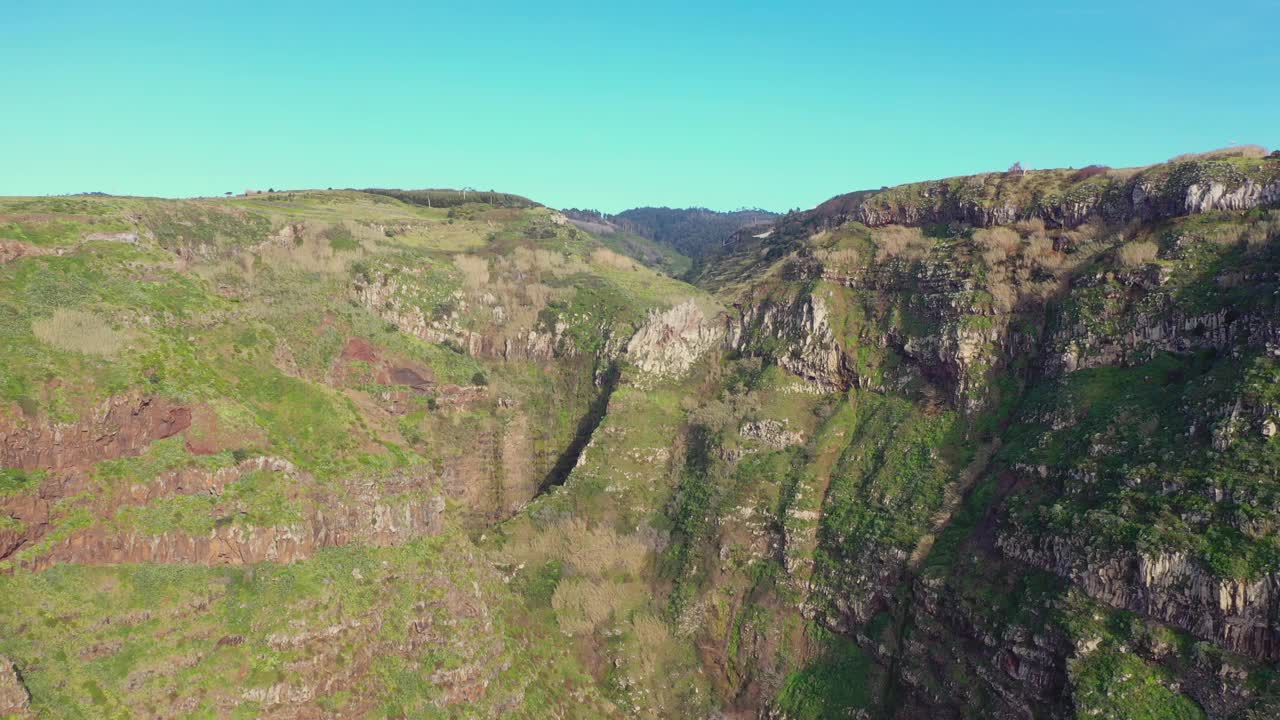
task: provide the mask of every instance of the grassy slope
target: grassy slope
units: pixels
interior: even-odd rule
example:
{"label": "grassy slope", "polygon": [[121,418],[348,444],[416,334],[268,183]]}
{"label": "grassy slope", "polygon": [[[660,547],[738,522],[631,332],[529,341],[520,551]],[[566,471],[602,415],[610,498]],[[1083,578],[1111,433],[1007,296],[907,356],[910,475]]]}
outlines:
{"label": "grassy slope", "polygon": [[[592,358],[604,327],[625,338],[650,309],[701,294],[617,255],[584,233],[556,224],[551,210],[466,204],[439,210],[356,192],[295,192],[211,201],[84,197],[0,199],[0,237],[34,246],[35,252],[0,267],[0,409],[20,425],[77,421],[111,396],[135,393],[196,407],[194,427],[177,437],[155,443],[139,457],[102,461],[87,469],[92,491],[56,503],[45,540],[6,559],[0,651],[19,663],[41,715],[75,717],[125,712],[254,715],[273,698],[247,699],[239,689],[307,684],[308,658],[339,675],[359,650],[347,645],[335,656],[311,646],[282,653],[268,639],[274,628],[317,632],[346,618],[381,623],[386,656],[369,661],[358,693],[305,700],[333,711],[348,706],[384,715],[502,714],[522,701],[530,716],[567,711],[584,715],[609,714],[559,633],[537,626],[457,527],[485,508],[450,505],[447,538],[423,540],[402,548],[343,547],[286,567],[211,569],[178,566],[60,567],[38,574],[16,568],[73,532],[97,525],[115,532],[151,535],[176,530],[199,536],[224,521],[269,527],[295,521],[309,494],[292,480],[268,473],[243,478],[219,496],[168,496],[125,506],[107,518],[94,515],[94,503],[177,469],[227,467],[246,457],[269,455],[291,460],[319,490],[339,492],[350,480],[408,473],[439,489],[438,473],[523,416],[528,421],[534,475],[549,468],[591,397]],[[379,271],[401,279],[403,306],[469,331],[500,336],[561,325],[578,346],[581,360],[504,362],[414,335],[352,295],[359,276]],[[455,624],[438,631],[452,646],[401,647],[408,607],[424,593],[469,594],[475,581],[496,629],[462,631]],[[429,371],[436,384],[425,394],[379,383],[374,368],[339,358],[350,338],[362,338],[390,358]],[[492,684],[474,707],[444,698],[430,674],[471,666]],[[2,491],[10,502],[35,491],[43,474],[4,469]],[[448,386],[474,386],[468,400],[451,403]],[[452,623],[448,605],[435,610],[434,623]],[[192,440],[214,445],[212,454],[191,452]],[[230,646],[217,642],[228,635],[246,638]]]}

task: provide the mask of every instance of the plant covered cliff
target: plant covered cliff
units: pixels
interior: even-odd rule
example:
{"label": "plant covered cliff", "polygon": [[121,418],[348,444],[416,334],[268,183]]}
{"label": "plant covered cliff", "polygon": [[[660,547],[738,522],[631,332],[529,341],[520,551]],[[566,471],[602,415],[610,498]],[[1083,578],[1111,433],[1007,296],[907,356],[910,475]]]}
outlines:
{"label": "plant covered cliff", "polygon": [[1266,718],[1280,707],[1274,676],[1280,652],[1280,160],[1226,152],[1139,169],[998,173],[850,194],[737,233],[697,263],[692,285],[672,279],[674,255],[511,195],[440,191],[292,192],[213,201],[88,197],[0,199],[0,704],[0,711],[39,717],[176,716],[972,718]]}

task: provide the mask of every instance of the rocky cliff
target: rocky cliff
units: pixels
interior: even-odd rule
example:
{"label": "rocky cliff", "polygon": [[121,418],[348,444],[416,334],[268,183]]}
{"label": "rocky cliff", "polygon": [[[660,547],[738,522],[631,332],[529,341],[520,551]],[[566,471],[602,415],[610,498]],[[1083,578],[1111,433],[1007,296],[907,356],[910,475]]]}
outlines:
{"label": "rocky cliff", "polygon": [[961,223],[977,227],[991,227],[1039,218],[1052,227],[1074,228],[1093,220],[1120,225],[1131,221],[1146,222],[1218,210],[1243,211],[1280,201],[1280,170],[1275,163],[1240,157],[1208,157],[1182,160],[1137,170],[1098,168],[1098,172],[1056,170],[1021,173],[996,173],[947,179],[837,197],[803,215],[800,221],[832,229],[852,220],[870,226]]}
{"label": "rocky cliff", "polygon": [[[802,615],[853,641],[887,676],[868,683],[881,700],[860,707],[903,717],[1062,717],[1156,712],[1153,698],[1116,681],[1100,696],[1091,689],[1108,663],[1171,694],[1160,712],[1233,718],[1264,707],[1277,630],[1274,522],[1275,414],[1276,310],[1277,164],[1259,158],[1190,159],[1139,171],[978,176],[848,196],[779,222],[766,237],[743,238],[703,280],[736,295],[730,345],[746,356],[762,356],[818,393],[843,392],[849,408],[827,444],[810,444],[788,503],[802,503],[807,490],[820,498],[778,520]],[[807,716],[784,681],[775,686],[775,714]],[[1141,617],[1145,635],[1165,633],[1176,640],[1133,640],[1136,631],[1104,618]],[[796,548],[811,548],[813,563],[790,560]],[[728,516],[720,524],[721,543],[736,533]],[[901,409],[874,396],[907,399]]]}

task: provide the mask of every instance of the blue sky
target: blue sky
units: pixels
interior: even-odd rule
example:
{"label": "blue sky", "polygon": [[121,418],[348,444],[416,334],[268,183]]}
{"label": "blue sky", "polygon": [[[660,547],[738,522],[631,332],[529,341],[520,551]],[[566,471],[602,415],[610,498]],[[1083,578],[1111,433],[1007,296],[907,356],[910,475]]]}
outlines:
{"label": "blue sky", "polygon": [[1007,167],[1017,159],[1029,167],[1144,164],[1236,142],[1280,146],[1280,0],[1055,3],[855,2],[773,3],[747,8],[731,2],[568,3],[246,2],[10,2],[0,14],[0,194],[50,194],[86,191],[181,196],[270,187],[473,187],[523,193],[550,205],[620,210],[634,205],[806,208],[840,192]]}

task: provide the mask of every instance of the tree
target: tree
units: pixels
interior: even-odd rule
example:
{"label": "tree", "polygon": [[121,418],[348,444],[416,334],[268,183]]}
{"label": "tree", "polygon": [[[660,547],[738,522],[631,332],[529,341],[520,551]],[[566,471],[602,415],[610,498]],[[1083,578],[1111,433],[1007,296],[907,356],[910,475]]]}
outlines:
{"label": "tree", "polygon": [[1014,163],[1008,170],[1007,173],[1012,176],[1022,176],[1026,173],[1019,160],[1019,162]]}

